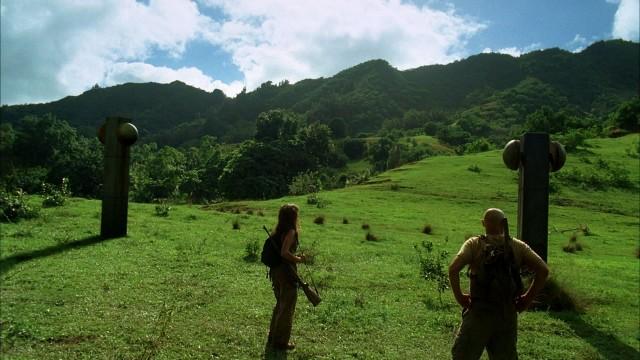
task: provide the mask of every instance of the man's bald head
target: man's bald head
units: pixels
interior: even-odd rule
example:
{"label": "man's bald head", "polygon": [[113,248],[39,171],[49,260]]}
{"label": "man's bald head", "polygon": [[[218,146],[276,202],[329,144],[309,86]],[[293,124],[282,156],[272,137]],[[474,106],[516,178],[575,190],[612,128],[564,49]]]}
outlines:
{"label": "man's bald head", "polygon": [[494,235],[502,234],[503,231],[502,226],[502,222],[506,217],[504,213],[501,209],[495,208],[488,208],[484,213],[482,223],[485,228],[486,233]]}

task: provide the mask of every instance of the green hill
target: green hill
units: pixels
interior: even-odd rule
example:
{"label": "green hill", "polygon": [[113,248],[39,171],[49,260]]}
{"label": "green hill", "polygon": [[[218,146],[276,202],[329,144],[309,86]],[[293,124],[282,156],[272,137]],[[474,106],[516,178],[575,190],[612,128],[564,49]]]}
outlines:
{"label": "green hill", "polygon": [[[466,119],[470,113],[482,116],[488,130],[505,129],[520,125],[531,111],[546,105],[555,110],[567,108],[577,114],[603,115],[614,109],[620,102],[637,95],[637,85],[640,78],[638,67],[638,43],[618,40],[596,42],[578,54],[557,49],[535,51],[517,58],[501,54],[480,54],[446,65],[430,65],[400,72],[383,60],[372,60],[342,71],[332,77],[303,80],[293,84],[285,81],[277,85],[268,81],[252,92],[243,92],[234,98],[228,98],[218,89],[211,94],[176,81],[170,84],[125,84],[107,88],[94,88],[78,96],[72,96],[47,104],[3,106],[0,111],[0,119],[14,124],[24,116],[51,113],[67,121],[84,134],[92,136],[105,117],[111,115],[120,115],[132,118],[142,133],[142,141],[173,145],[190,142],[204,135],[213,135],[227,142],[239,142],[252,136],[257,115],[269,109],[280,108],[289,109],[304,115],[308,121],[329,123],[342,120],[346,125],[346,134],[353,136],[360,132],[377,132],[386,120],[401,117],[409,110],[440,111],[452,116],[460,114]],[[491,122],[494,117],[498,117],[499,125]]]}
{"label": "green hill", "polygon": [[[299,347],[288,358],[447,359],[461,312],[448,291],[440,304],[434,285],[421,279],[414,247],[426,239],[452,256],[467,236],[481,231],[479,218],[486,206],[502,207],[510,218],[516,218],[517,175],[503,166],[499,150],[471,155],[432,157],[383,173],[366,184],[318,194],[328,204],[324,209],[307,204],[305,196],[204,206],[173,205],[168,217],[155,216],[154,205],[130,203],[129,237],[98,242],[100,202],[73,198],[63,207],[43,209],[40,218],[2,225],[0,272],[0,350],[4,359],[108,358],[261,358],[274,299],[263,265],[243,260],[248,242],[264,240],[262,225],[273,226],[279,205],[288,201],[301,204],[301,246],[316,257],[310,268],[324,301],[313,309],[300,294],[293,335]],[[553,177],[549,225],[549,262],[554,278],[579,300],[584,312],[524,312],[519,319],[519,353],[521,359],[626,359],[638,358],[638,290],[639,160],[627,153],[640,140],[636,134],[621,138],[588,140],[589,147],[569,156],[566,166]],[[561,250],[581,224],[584,230],[577,235],[585,250],[570,254]],[[378,241],[366,241],[362,224],[367,224]],[[325,215],[325,225],[314,225],[314,218]],[[574,179],[589,175],[589,180],[574,186]],[[429,223],[433,234],[425,235],[421,230]],[[605,182],[607,190],[597,188],[598,182]],[[628,180],[610,178],[613,172]],[[233,221],[239,222],[239,230],[232,230]],[[37,205],[41,199],[35,196],[30,200]]]}

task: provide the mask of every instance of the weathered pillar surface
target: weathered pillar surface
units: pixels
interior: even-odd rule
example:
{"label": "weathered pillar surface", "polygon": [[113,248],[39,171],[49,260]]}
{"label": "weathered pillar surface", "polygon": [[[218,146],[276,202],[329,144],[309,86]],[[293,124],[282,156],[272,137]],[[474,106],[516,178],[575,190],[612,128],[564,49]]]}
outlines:
{"label": "weathered pillar surface", "polygon": [[519,170],[518,222],[518,238],[529,244],[532,248],[545,262],[547,261],[548,235],[549,176],[549,169],[550,165],[549,158],[549,135],[545,133],[525,133],[521,139],[521,160]]}
{"label": "weathered pillar surface", "polygon": [[101,237],[110,238],[126,236],[127,230],[128,196],[129,176],[129,161],[130,145],[137,140],[137,129],[130,123],[128,119],[116,117],[109,117],[99,132],[99,138],[105,144],[104,155],[104,173],[101,221]]}
{"label": "weathered pillar surface", "polygon": [[563,146],[556,141],[550,142],[548,133],[524,133],[520,140],[513,140],[507,143],[503,152],[503,160],[508,169],[519,170],[518,215],[518,238],[528,243],[537,254],[546,262],[548,251],[548,216],[549,194],[549,172],[561,170],[566,160],[566,153]]}

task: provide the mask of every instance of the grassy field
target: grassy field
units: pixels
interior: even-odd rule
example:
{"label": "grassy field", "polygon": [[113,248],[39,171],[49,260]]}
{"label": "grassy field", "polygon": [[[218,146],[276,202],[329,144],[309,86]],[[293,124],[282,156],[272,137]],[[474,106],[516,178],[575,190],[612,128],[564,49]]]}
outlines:
{"label": "grassy field", "polygon": [[[510,218],[516,218],[517,174],[503,167],[500,150],[475,155],[432,157],[379,175],[368,184],[318,194],[330,203],[322,209],[306,204],[306,196],[264,201],[250,201],[209,206],[173,205],[168,217],[156,217],[153,204],[130,204],[128,237],[102,241],[98,238],[100,202],[73,198],[64,207],[43,209],[39,218],[14,224],[2,224],[0,247],[0,326],[2,359],[160,359],[193,358],[253,359],[264,357],[267,329],[274,300],[263,264],[244,260],[246,242],[265,240],[262,225],[274,226],[278,207],[288,201],[301,205],[301,248],[316,252],[315,263],[300,272],[311,271],[324,301],[314,309],[300,293],[293,334],[298,348],[287,356],[291,359],[447,359],[461,314],[449,291],[439,300],[434,285],[421,279],[414,246],[427,239],[453,256],[467,236],[481,232],[480,217],[485,207],[502,207]],[[589,168],[598,158],[619,163],[628,170],[636,189],[597,191],[563,185],[551,198],[549,226],[549,262],[555,279],[580,300],[584,312],[525,312],[519,318],[519,353],[521,359],[631,359],[639,357],[639,197],[639,160],[624,153],[639,136],[589,141],[591,147],[570,155],[563,171]],[[572,233],[559,231],[578,227],[587,224],[591,234],[578,236],[585,250],[574,254],[561,251]],[[368,224],[377,241],[366,241],[362,224]],[[434,232],[427,236],[420,231],[428,223]],[[325,225],[315,225],[313,219],[325,215]],[[232,230],[232,222],[239,221],[240,229]],[[474,164],[481,172],[468,170]]]}

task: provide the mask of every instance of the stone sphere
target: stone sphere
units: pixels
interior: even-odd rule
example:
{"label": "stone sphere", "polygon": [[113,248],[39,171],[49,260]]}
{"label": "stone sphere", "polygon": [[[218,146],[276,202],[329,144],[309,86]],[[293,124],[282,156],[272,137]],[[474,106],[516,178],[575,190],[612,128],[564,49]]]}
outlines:
{"label": "stone sphere", "polygon": [[520,165],[521,160],[520,156],[521,150],[520,140],[511,140],[504,146],[502,157],[503,157],[503,161],[507,168],[514,170],[518,170]]}
{"label": "stone sphere", "polygon": [[567,155],[563,145],[556,141],[552,141],[549,146],[550,162],[550,170],[553,172],[557,171],[562,168],[566,161],[566,157]]}
{"label": "stone sphere", "polygon": [[100,142],[103,144],[105,143],[105,126],[104,124],[98,129],[97,134],[97,136]]}
{"label": "stone sphere", "polygon": [[123,123],[118,126],[117,134],[118,140],[121,144],[129,146],[136,142],[138,138],[138,130],[133,124],[129,123]]}

